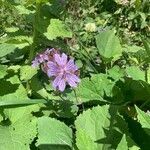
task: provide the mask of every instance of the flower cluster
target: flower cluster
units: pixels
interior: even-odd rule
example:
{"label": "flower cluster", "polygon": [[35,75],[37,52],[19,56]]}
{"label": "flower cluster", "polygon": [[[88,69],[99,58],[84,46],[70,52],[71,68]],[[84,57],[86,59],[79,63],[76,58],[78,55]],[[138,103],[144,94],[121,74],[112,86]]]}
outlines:
{"label": "flower cluster", "polygon": [[70,85],[72,87],[76,87],[77,85],[80,81],[78,72],[78,67],[75,65],[74,60],[75,59],[70,58],[64,53],[60,54],[62,53],[58,52],[60,51],[53,48],[51,49],[47,49],[44,53],[38,54],[32,62],[32,66],[35,67],[39,65],[41,65],[42,69],[48,76],[49,77],[53,80],[52,83],[53,86],[55,90],[57,89],[64,92],[66,85]]}

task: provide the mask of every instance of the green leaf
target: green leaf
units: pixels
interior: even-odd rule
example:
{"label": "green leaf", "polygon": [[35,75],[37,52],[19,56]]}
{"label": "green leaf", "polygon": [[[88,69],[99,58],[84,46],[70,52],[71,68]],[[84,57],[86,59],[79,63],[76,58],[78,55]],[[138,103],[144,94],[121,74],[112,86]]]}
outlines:
{"label": "green leaf", "polygon": [[127,143],[125,134],[124,134],[119,144],[118,145],[116,150],[128,150],[128,144]]}
{"label": "green leaf", "polygon": [[[61,98],[60,97],[53,94],[54,93],[49,93],[45,88],[42,80],[41,82],[40,79],[36,76],[34,76],[31,81],[31,88],[33,91],[33,95],[37,95],[35,96],[38,97],[51,100],[61,100]],[[51,86],[50,84],[49,86]]]}
{"label": "green leaf", "polygon": [[141,2],[142,4],[141,0],[135,0],[135,6],[136,10],[140,10],[139,9],[141,6]]}
{"label": "green leaf", "polygon": [[19,49],[19,51],[17,51],[19,53],[20,51],[20,49],[22,49],[26,47],[27,46],[31,45],[33,41],[32,37],[28,36],[27,36],[17,35],[19,36],[14,36],[8,39],[6,40],[8,41],[4,41],[8,43],[7,44],[13,45],[17,48],[19,48],[17,50]]}
{"label": "green leaf", "polygon": [[132,140],[134,139],[132,139],[128,136],[126,136],[126,139],[128,144],[129,150],[140,150],[139,146],[137,146],[137,144]]}
{"label": "green leaf", "polygon": [[16,105],[14,106],[19,105],[28,105],[41,103],[45,103],[47,102],[43,99],[28,99],[30,98],[25,99],[16,97],[14,95],[10,95],[8,96],[0,97],[0,106],[11,106]]}
{"label": "green leaf", "polygon": [[34,11],[32,11],[26,8],[26,7],[22,5],[18,5],[14,7],[17,9],[18,13],[18,14],[23,15],[25,14],[28,15],[36,12]]}
{"label": "green leaf", "polygon": [[114,66],[114,67],[108,70],[108,72],[109,76],[115,80],[116,81],[121,80],[124,76],[125,73],[123,72],[125,71],[120,68],[118,67],[120,66]]}
{"label": "green leaf", "polygon": [[47,0],[36,0],[36,3],[40,3],[39,4],[41,3],[45,3],[49,1]]}
{"label": "green leaf", "polygon": [[9,70],[13,71],[14,73],[18,73],[18,72],[21,67],[20,65],[12,65],[14,66],[9,66],[8,69]]}
{"label": "green leaf", "polygon": [[72,36],[72,32],[66,28],[65,24],[63,24],[63,22],[58,19],[51,19],[50,24],[47,29],[47,32],[43,34],[50,40],[53,40],[57,38],[58,37],[64,38],[65,37],[71,38]]}
{"label": "green leaf", "polygon": [[147,40],[142,38],[142,41],[144,45],[146,51],[150,58],[150,42]]}
{"label": "green leaf", "polygon": [[130,137],[125,135],[124,133],[122,137],[122,138],[119,144],[118,145],[116,150],[139,150],[140,149]]}
{"label": "green leaf", "polygon": [[[26,89],[24,87],[20,82],[17,75],[14,76],[6,80],[6,82],[1,82],[1,84],[5,84],[0,86],[2,86],[1,89],[2,89],[0,94],[4,94],[6,95],[0,96],[0,106],[4,106],[17,105],[25,105],[41,103],[45,103],[47,102],[43,99],[32,99],[28,98]],[[4,92],[7,92],[7,95],[6,93]],[[8,92],[6,91],[7,90],[8,90]]]}
{"label": "green leaf", "polygon": [[0,44],[0,57],[3,57],[11,53],[13,53],[16,48],[17,47],[12,44],[8,44],[4,43],[2,44]]}
{"label": "green leaf", "polygon": [[8,27],[10,28],[5,28],[5,31],[9,33],[15,32],[19,30],[19,28],[17,27]]}
{"label": "green leaf", "polygon": [[123,45],[125,46],[124,51],[128,53],[136,53],[141,50],[142,51],[144,51],[144,48],[140,46],[134,45]]}
{"label": "green leaf", "polygon": [[[94,107],[83,112],[83,114],[80,114],[77,118],[75,122],[76,132],[76,144],[79,150],[99,150],[103,149],[105,150],[112,149],[116,149],[118,146],[118,144],[121,140],[123,134],[127,134],[127,139],[128,145],[126,146],[130,148],[137,147],[135,143],[129,136],[130,134],[128,130],[128,126],[124,119],[120,114],[119,116],[118,109],[119,107],[111,105],[110,106],[106,105],[104,106],[100,106]],[[120,147],[121,150],[122,143]]]}
{"label": "green leaf", "polygon": [[0,144],[1,142],[0,149],[3,150],[20,150],[18,149],[25,150],[30,150],[30,145],[32,141],[35,137],[37,133],[36,132],[36,118],[33,117],[31,113],[32,111],[37,110],[37,107],[33,106],[28,106],[26,107],[6,109],[4,113],[6,114],[6,117],[8,117],[11,123],[12,124],[3,123],[3,125],[0,125]]}
{"label": "green leaf", "polygon": [[42,150],[68,150],[72,148],[72,130],[62,122],[59,121],[53,118],[46,117],[42,117],[38,119],[38,139],[37,143],[38,147]]}
{"label": "green leaf", "polygon": [[96,37],[96,43],[100,56],[101,54],[104,58],[108,59],[112,59],[112,58],[116,59],[120,57],[122,53],[122,48],[120,42],[118,38],[115,34],[113,30],[112,31],[110,30],[107,31],[99,33]]}
{"label": "green leaf", "polygon": [[78,149],[83,150],[99,150],[103,149],[103,144],[98,141],[106,138],[105,130],[109,127],[110,123],[110,121],[109,106],[107,105],[105,106],[98,106],[83,112],[83,114],[80,114],[75,122],[76,130],[76,142]]}
{"label": "green leaf", "polygon": [[150,135],[150,115],[147,114],[141,110],[136,106],[135,105],[136,110],[138,115],[137,114],[138,122],[141,124],[142,128],[144,128],[146,132]]}
{"label": "green leaf", "polygon": [[134,80],[140,80],[145,81],[145,76],[144,72],[139,69],[139,67],[135,66],[130,66],[132,67],[128,67],[126,68],[126,72],[128,76],[128,77],[132,78]]}
{"label": "green leaf", "polygon": [[20,79],[22,80],[26,80],[24,81],[30,80],[36,73],[37,75],[37,68],[33,68],[32,66],[25,65],[27,66],[22,66],[20,69]]}
{"label": "green leaf", "polygon": [[7,66],[1,65],[0,66],[0,79],[4,78],[5,76],[6,74],[7,76]]}
{"label": "green leaf", "polygon": [[112,80],[107,79],[107,75],[103,74],[98,74],[94,75],[91,75],[93,76],[89,79],[90,78],[83,78],[79,84],[79,86],[75,89],[75,93],[73,90],[71,93],[64,93],[67,94],[67,99],[70,100],[74,101],[76,103],[81,103],[90,101],[95,100],[102,101],[106,101],[103,98],[105,93],[107,96],[111,96],[113,95],[112,90],[114,86],[114,82],[110,81]]}

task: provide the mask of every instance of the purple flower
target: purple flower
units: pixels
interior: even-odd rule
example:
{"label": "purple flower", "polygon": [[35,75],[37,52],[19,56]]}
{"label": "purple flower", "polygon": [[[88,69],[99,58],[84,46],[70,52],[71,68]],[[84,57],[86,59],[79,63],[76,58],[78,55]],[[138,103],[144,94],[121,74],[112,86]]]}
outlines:
{"label": "purple flower", "polygon": [[78,85],[76,84],[80,82],[80,80],[77,74],[78,70],[78,67],[74,64],[74,60],[73,59],[69,59],[69,61],[67,55],[63,53],[62,55],[58,54],[54,54],[54,60],[52,61],[48,61],[47,64],[48,69],[47,70],[47,75],[50,77],[54,77],[53,83],[52,84],[54,88],[55,89],[59,89],[60,91],[64,91],[67,83],[69,85],[72,87],[76,87]]}
{"label": "purple flower", "polygon": [[55,50],[54,48],[50,49],[47,49],[44,53],[38,54],[32,62],[32,67],[36,67],[45,62],[49,61],[49,57],[52,51],[56,51]]}

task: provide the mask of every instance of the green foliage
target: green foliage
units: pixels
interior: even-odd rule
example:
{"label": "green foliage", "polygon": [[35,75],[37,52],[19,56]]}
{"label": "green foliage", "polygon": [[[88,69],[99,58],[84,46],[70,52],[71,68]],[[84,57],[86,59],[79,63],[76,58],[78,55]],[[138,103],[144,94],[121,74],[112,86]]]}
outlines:
{"label": "green foliage", "polygon": [[113,89],[116,83],[107,78],[107,75],[103,74],[95,74],[97,75],[92,75],[91,78],[83,78],[81,81],[80,85],[73,91],[71,93],[67,92],[67,99],[70,99],[76,103],[81,103],[90,101],[94,100],[101,101],[106,101],[102,98],[104,98],[104,95],[109,96],[111,97],[113,94]]}
{"label": "green foliage", "polygon": [[[80,0],[35,0],[1,0],[0,19],[0,150],[33,150],[37,149],[44,150],[118,150],[149,150],[150,144],[150,103],[149,99],[150,95],[150,34],[149,19],[150,5],[149,0],[99,0]],[[70,88],[67,84],[66,89],[63,93],[53,88],[52,81],[42,70],[44,64],[35,68],[31,67],[31,63],[37,54],[43,53],[48,48],[53,48],[60,49],[61,53],[66,53],[68,57],[74,59],[79,68],[78,73],[81,81],[76,88]]]}
{"label": "green foliage", "polygon": [[[55,119],[46,117],[43,117],[38,119],[38,139],[37,144],[40,149],[44,150],[49,149],[53,149],[68,150],[72,148],[72,132],[70,128],[68,127],[63,123]],[[44,132],[43,129],[43,125],[44,127]]]}
{"label": "green foliage", "polygon": [[144,72],[142,72],[139,68],[135,66],[130,66],[132,67],[128,67],[126,68],[126,72],[128,76],[128,77],[132,78],[134,80],[140,80],[145,81],[145,76]]}
{"label": "green foliage", "polygon": [[3,43],[4,44],[0,44],[0,57],[3,57],[11,53],[13,53],[16,48],[15,46],[11,44]]}
{"label": "green foliage", "polygon": [[145,131],[146,129],[148,133],[150,136],[150,130],[149,132],[150,124],[150,116],[141,110],[137,107],[136,106],[137,116],[138,120],[142,126],[143,129],[144,127]]}
{"label": "green foliage", "polygon": [[131,150],[137,150],[141,149],[137,146],[136,145],[132,140],[130,137],[128,137],[124,134],[119,144],[118,145],[116,150],[123,150],[121,149],[128,150],[128,149]]}
{"label": "green foliage", "polygon": [[0,66],[0,79],[4,78],[5,76],[6,74],[7,76],[7,66],[1,65]]}
{"label": "green foliage", "polygon": [[111,58],[117,59],[120,55],[121,57],[122,50],[118,37],[116,36],[113,30],[111,31],[112,30],[108,31],[110,30],[99,33],[96,37],[96,42],[98,50],[101,56],[102,55],[104,58],[109,59],[113,59]]}
{"label": "green foliage", "polygon": [[24,81],[30,80],[36,73],[37,75],[37,69],[32,67],[33,66],[29,66],[25,65],[27,66],[22,66],[20,70],[20,79],[22,80],[26,80]]}
{"label": "green foliage", "polygon": [[71,38],[72,36],[72,35],[71,31],[67,30],[67,29],[63,22],[58,19],[51,19],[50,22],[50,24],[47,29],[47,32],[43,34],[50,40],[53,40],[57,38],[58,37],[66,38],[65,37]]}
{"label": "green foliage", "polygon": [[124,134],[119,144],[118,145],[117,149],[115,150],[120,150],[125,149],[123,150],[128,150],[128,147],[125,135]]}
{"label": "green foliage", "polygon": [[20,148],[24,150],[30,150],[29,145],[32,141],[34,138],[36,134],[36,118],[33,117],[31,113],[33,111],[37,109],[36,106],[25,106],[27,107],[15,108],[11,109],[11,108],[5,110],[7,120],[4,121],[3,124],[0,125],[0,132],[1,144],[0,148],[3,150],[7,150],[11,149],[14,150],[18,149],[19,150]]}
{"label": "green foliage", "polygon": [[110,118],[109,109],[108,111],[109,106],[101,106],[103,107],[98,106],[90,110],[86,110],[88,111],[83,112],[83,114],[79,115],[75,123],[77,131],[76,132],[76,142],[78,149],[83,150],[94,150],[103,149],[104,145],[100,143],[100,139],[101,140],[107,137],[106,136],[105,130],[107,130],[110,124]]}

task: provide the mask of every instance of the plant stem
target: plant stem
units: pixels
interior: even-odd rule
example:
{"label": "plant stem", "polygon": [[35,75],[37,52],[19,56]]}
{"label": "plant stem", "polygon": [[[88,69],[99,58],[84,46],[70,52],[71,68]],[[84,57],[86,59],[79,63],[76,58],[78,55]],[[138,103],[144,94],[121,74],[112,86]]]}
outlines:
{"label": "plant stem", "polygon": [[39,33],[37,29],[38,23],[39,22],[40,10],[41,4],[40,3],[36,3],[36,12],[34,17],[33,28],[33,42],[30,48],[29,58],[28,63],[30,64],[34,57],[37,43],[37,41]]}
{"label": "plant stem", "polygon": [[[87,51],[85,46],[83,46],[83,45],[79,40],[79,42],[83,49],[87,54],[91,61],[95,64],[95,62],[94,62],[92,57],[91,56],[88,51]],[[88,62],[90,63],[90,67],[91,66],[95,73],[99,73],[98,72],[94,65],[89,61]]]}

